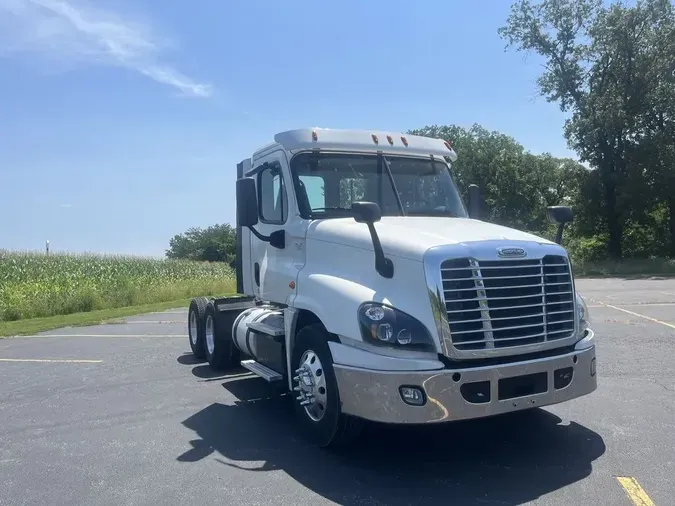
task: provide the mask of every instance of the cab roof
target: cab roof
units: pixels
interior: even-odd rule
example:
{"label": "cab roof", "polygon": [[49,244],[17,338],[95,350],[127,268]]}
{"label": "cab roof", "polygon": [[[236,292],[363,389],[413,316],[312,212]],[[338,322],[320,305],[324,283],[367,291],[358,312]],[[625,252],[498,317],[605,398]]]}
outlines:
{"label": "cab roof", "polygon": [[[294,152],[317,149],[321,150],[359,152],[374,152],[382,151],[383,153],[446,157],[453,161],[457,160],[457,155],[447,140],[406,134],[404,133],[373,130],[334,129],[320,128],[302,128],[277,133],[274,137],[274,141],[288,151],[294,153]],[[258,151],[266,150],[267,146]]]}

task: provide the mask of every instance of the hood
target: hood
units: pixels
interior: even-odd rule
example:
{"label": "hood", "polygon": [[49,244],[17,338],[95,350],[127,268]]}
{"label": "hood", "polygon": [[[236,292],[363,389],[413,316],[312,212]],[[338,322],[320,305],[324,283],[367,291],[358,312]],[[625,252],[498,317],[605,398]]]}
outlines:
{"label": "hood", "polygon": [[[383,217],[375,226],[385,253],[413,260],[421,260],[425,252],[430,248],[443,245],[453,245],[483,241],[512,241],[531,242],[539,244],[556,244],[548,240],[522,231],[481,221],[463,218],[429,217]],[[372,251],[373,247],[367,225],[355,222],[354,218],[340,218],[315,221],[310,224],[307,235],[307,240],[316,240],[345,245]]]}

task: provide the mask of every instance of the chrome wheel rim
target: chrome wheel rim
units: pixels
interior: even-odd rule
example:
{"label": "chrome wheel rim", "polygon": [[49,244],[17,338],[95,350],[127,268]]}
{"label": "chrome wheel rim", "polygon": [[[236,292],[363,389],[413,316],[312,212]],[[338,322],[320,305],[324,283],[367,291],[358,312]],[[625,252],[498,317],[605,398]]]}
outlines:
{"label": "chrome wheel rim", "polygon": [[327,390],[324,370],[317,354],[311,350],[306,350],[301,357],[299,366],[295,373],[294,381],[296,385],[293,390],[298,393],[297,399],[303,407],[308,417],[315,422],[319,422],[324,417],[327,405]]}
{"label": "chrome wheel rim", "polygon": [[190,339],[193,345],[196,346],[197,344],[197,317],[195,312],[192,312],[190,316],[189,327]]}
{"label": "chrome wheel rim", "polygon": [[213,317],[210,315],[206,317],[205,334],[208,352],[211,355],[213,355],[215,346],[214,337],[214,332]]}

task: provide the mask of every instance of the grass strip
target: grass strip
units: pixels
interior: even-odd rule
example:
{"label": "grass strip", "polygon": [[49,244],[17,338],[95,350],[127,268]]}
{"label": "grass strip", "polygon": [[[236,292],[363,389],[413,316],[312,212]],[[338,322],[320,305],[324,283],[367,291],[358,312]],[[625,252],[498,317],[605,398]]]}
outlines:
{"label": "grass strip", "polygon": [[638,279],[658,277],[675,277],[675,259],[666,259],[656,258],[654,259],[627,259],[619,261],[615,261],[605,260],[606,261],[572,263],[575,277],[581,278],[586,277],[619,277],[629,279]]}
{"label": "grass strip", "polygon": [[170,301],[123,307],[53,316],[5,322],[0,322],[0,338],[9,336],[32,335],[41,332],[66,327],[76,327],[100,324],[108,320],[147,313],[163,311],[175,308],[188,308],[191,298]]}

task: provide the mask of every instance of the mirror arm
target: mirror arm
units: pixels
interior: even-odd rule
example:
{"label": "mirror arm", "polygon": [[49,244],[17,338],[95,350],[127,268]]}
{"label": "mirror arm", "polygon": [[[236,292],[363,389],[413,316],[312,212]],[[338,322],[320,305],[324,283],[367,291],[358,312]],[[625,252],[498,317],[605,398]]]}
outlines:
{"label": "mirror arm", "polygon": [[284,230],[278,230],[274,232],[268,236],[266,236],[257,231],[254,227],[250,226],[246,228],[248,228],[259,240],[270,243],[270,245],[278,249],[285,249],[285,235]]}
{"label": "mirror arm", "polygon": [[368,222],[367,224],[370,234],[374,249],[375,257],[375,266],[378,273],[383,277],[389,279],[393,278],[394,272],[394,266],[392,260],[385,257],[381,243],[373,222]]}
{"label": "mirror arm", "polygon": [[562,242],[563,231],[565,227],[565,223],[559,223],[557,229],[555,238],[555,242],[560,245]]}
{"label": "mirror arm", "polygon": [[252,226],[248,226],[247,228],[260,240],[266,242],[270,242],[270,236],[267,236],[263,235],[259,232]]}
{"label": "mirror arm", "polygon": [[376,203],[359,201],[352,203],[352,210],[354,214],[354,218],[357,223],[365,223],[368,227],[375,256],[375,266],[376,270],[382,277],[390,279],[394,277],[394,266],[392,260],[385,257],[381,242],[377,233],[374,223],[379,221],[382,217],[380,208]]}
{"label": "mirror arm", "polygon": [[468,190],[469,202],[469,216],[471,219],[482,220],[482,204],[481,199],[482,199],[479,187],[475,184],[470,184]]}

